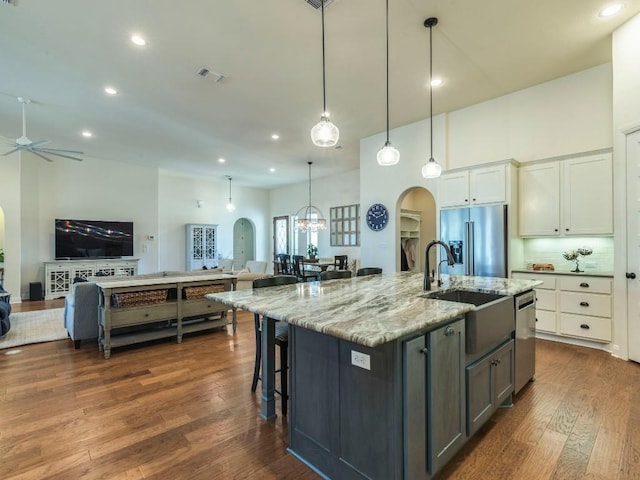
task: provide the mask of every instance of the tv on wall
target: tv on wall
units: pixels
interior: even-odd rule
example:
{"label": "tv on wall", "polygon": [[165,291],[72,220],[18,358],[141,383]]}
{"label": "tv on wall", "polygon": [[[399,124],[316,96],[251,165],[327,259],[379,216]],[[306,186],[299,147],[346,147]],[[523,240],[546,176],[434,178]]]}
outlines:
{"label": "tv on wall", "polygon": [[133,255],[133,222],[80,220],[64,219],[55,219],[55,260],[65,259],[88,258],[116,258]]}

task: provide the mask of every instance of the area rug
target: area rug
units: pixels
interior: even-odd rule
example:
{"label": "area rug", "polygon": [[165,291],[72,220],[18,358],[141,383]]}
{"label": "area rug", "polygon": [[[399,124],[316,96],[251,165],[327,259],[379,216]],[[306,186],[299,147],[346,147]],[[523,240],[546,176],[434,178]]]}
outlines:
{"label": "area rug", "polygon": [[0,338],[0,349],[4,349],[34,343],[44,342],[63,339],[67,338],[67,332],[64,327],[63,308],[14,313],[10,314],[11,328],[7,334]]}

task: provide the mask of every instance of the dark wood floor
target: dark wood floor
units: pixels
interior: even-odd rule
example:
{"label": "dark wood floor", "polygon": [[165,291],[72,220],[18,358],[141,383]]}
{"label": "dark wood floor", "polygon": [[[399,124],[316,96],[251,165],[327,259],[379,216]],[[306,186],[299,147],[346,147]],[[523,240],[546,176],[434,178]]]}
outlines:
{"label": "dark wood floor", "polygon": [[[20,352],[8,355],[12,350],[0,351],[0,477],[4,479],[289,479],[315,479],[320,478],[287,453],[287,420],[279,416],[274,422],[264,422],[259,416],[260,395],[250,393],[254,348],[252,316],[241,312],[236,336],[225,329],[186,338],[180,346],[169,340],[113,350],[110,360],[104,360],[93,342],[74,350],[69,340],[19,347]],[[537,341],[537,381],[522,390],[512,409],[501,409],[440,474],[439,479],[640,479],[640,365],[618,360],[604,352],[545,341]],[[48,302],[26,302],[14,311],[59,307],[60,301]]]}

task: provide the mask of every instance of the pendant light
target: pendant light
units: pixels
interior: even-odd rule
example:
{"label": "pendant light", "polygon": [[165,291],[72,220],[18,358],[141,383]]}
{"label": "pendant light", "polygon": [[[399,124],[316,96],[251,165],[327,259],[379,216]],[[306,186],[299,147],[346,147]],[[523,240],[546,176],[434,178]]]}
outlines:
{"label": "pendant light", "polygon": [[236,207],[235,206],[232,202],[231,187],[232,177],[230,176],[226,176],[229,181],[229,198],[228,202],[226,206],[226,210],[231,213],[231,212],[235,211]]}
{"label": "pendant light", "polygon": [[320,210],[311,204],[311,168],[312,162],[308,162],[309,168],[309,180],[308,184],[309,194],[309,203],[300,209],[296,214],[297,219],[296,224],[296,230],[301,231],[305,231],[316,232],[320,230],[324,230],[327,228],[325,220]]}
{"label": "pendant light", "polygon": [[311,130],[311,139],[315,146],[328,147],[334,146],[337,144],[339,137],[339,132],[338,127],[329,120],[329,114],[326,109],[326,92],[325,69],[325,44],[324,21],[324,4],[326,0],[320,0],[321,6],[322,32],[322,74],[323,96],[323,112],[319,121]]}
{"label": "pendant light", "polygon": [[429,87],[430,109],[430,157],[426,164],[422,168],[422,176],[425,178],[438,178],[441,174],[442,168],[435,160],[433,157],[433,105],[432,92],[433,88],[432,83],[432,60],[433,56],[432,49],[433,51],[432,42],[432,28],[438,23],[438,19],[434,17],[430,17],[424,21],[424,26],[429,28],[430,47],[429,68]]}
{"label": "pendant light", "polygon": [[399,162],[400,154],[396,148],[392,146],[389,140],[389,1],[386,0],[386,141],[383,147],[377,152],[377,161],[380,166],[390,166],[395,165]]}

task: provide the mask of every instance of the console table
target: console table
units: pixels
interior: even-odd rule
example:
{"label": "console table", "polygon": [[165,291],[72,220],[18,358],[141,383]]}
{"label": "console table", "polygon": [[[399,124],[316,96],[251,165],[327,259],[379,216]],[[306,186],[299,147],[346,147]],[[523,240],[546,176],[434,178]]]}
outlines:
{"label": "console table", "polygon": [[123,275],[131,276],[137,274],[137,268],[139,259],[84,259],[80,260],[63,260],[44,262],[45,268],[45,300],[49,300],[66,296],[70,292],[74,277],[79,277],[85,279],[88,277],[94,276],[98,273],[108,276]]}
{"label": "console table", "polygon": [[200,271],[197,275],[187,273],[183,276],[170,276],[158,278],[147,278],[112,280],[96,283],[99,289],[99,348],[104,351],[105,360],[109,358],[112,348],[161,338],[176,336],[177,343],[181,343],[183,334],[232,324],[234,333],[237,327],[236,311],[233,309],[231,322],[227,316],[228,306],[214,300],[210,300],[203,297],[207,292],[236,290],[237,276],[225,274],[215,274],[203,275]]}

